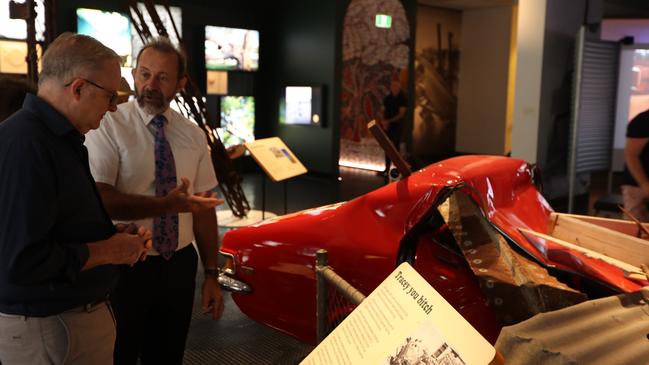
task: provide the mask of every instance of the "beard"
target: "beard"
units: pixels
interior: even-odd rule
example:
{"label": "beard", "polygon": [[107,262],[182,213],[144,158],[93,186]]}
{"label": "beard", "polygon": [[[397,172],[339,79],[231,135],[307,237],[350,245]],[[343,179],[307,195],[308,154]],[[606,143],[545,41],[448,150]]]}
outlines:
{"label": "beard", "polygon": [[149,114],[156,115],[161,114],[167,110],[169,106],[169,103],[173,100],[173,96],[168,98],[159,90],[144,90],[140,93],[136,89],[136,99],[140,107],[141,107]]}

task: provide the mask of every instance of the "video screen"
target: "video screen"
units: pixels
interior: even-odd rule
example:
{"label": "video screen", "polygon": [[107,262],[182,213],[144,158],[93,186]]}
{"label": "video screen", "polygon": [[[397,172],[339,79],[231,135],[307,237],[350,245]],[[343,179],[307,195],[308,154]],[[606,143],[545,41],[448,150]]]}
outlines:
{"label": "video screen", "polygon": [[254,141],[255,113],[255,104],[254,97],[248,96],[222,96],[220,106],[221,111],[220,116],[220,129],[218,130],[222,141],[225,147],[229,147],[246,142]]}
{"label": "video screen", "polygon": [[285,93],[280,104],[280,123],[291,125],[320,125],[322,116],[322,87],[306,86],[286,86]]}
{"label": "video screen", "polygon": [[205,26],[205,60],[207,69],[225,71],[233,70],[254,71],[258,70],[259,54],[259,32],[255,30],[210,26]]}
{"label": "video screen", "polygon": [[132,67],[132,43],[131,26],[129,17],[125,14],[117,12],[110,12],[93,9],[79,8],[77,11],[77,33],[88,35],[98,40],[118,54],[121,58],[121,67]]}
{"label": "video screen", "polygon": [[286,107],[286,124],[311,124],[312,102],[312,87],[286,87],[285,93]]}

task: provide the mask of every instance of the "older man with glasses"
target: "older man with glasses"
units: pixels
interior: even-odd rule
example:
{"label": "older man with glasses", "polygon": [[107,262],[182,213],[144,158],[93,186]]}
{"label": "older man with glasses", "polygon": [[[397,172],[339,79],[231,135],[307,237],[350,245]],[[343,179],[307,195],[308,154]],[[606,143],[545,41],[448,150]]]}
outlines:
{"label": "older man with glasses", "polygon": [[116,283],[118,274],[116,265],[133,265],[144,257],[151,244],[151,232],[145,228],[125,224],[114,227],[104,208],[88,166],[87,151],[83,144],[85,132],[98,128],[104,113],[116,110],[116,90],[120,79],[119,56],[91,37],[66,33],[57,38],[43,55],[38,95],[28,94],[21,109],[0,125],[0,363],[9,364],[112,364],[115,335],[115,324],[107,298]]}

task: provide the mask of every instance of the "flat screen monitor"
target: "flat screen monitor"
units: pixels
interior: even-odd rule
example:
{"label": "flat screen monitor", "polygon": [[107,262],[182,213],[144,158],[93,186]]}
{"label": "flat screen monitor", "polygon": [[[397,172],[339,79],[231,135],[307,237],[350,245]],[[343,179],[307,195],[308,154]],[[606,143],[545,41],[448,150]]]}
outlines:
{"label": "flat screen monitor", "polygon": [[121,67],[132,67],[132,55],[131,26],[129,17],[125,14],[117,12],[110,12],[93,9],[79,8],[77,11],[77,33],[88,35],[98,40],[118,54],[121,58]]}
{"label": "flat screen monitor", "polygon": [[209,70],[231,70],[254,71],[258,70],[259,56],[259,32],[255,30],[210,26],[205,26],[205,56],[206,68]]}
{"label": "flat screen monitor", "polygon": [[220,126],[219,133],[222,141],[227,148],[241,143],[254,141],[255,113],[255,104],[254,97],[248,96],[222,96],[220,104]]}
{"label": "flat screen monitor", "polygon": [[284,96],[280,104],[280,123],[291,125],[321,125],[322,121],[322,86],[286,86]]}

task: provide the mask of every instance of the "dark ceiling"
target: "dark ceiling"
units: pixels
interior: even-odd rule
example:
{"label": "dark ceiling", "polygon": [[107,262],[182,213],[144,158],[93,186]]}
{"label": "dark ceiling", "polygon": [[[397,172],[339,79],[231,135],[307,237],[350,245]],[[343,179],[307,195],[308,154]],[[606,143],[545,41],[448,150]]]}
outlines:
{"label": "dark ceiling", "polygon": [[[649,18],[649,0],[603,0],[603,18]],[[449,9],[463,10],[488,7],[503,6],[509,5],[517,1],[515,0],[419,0],[420,4]],[[574,1],[572,0],[561,0],[564,1]]]}
{"label": "dark ceiling", "polygon": [[649,18],[649,1],[645,0],[604,0],[603,11],[603,18]]}

